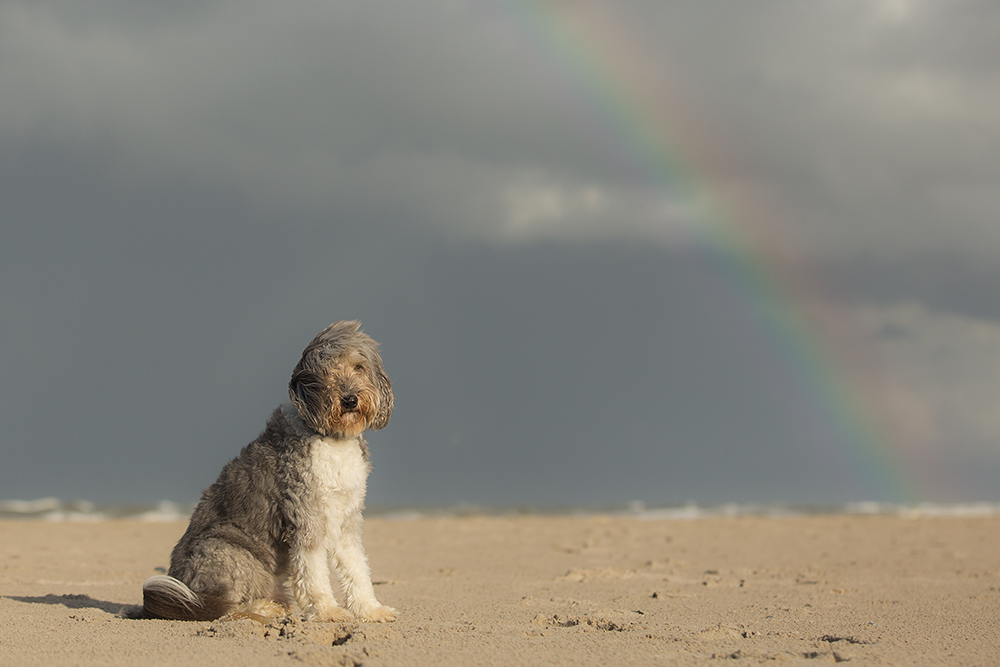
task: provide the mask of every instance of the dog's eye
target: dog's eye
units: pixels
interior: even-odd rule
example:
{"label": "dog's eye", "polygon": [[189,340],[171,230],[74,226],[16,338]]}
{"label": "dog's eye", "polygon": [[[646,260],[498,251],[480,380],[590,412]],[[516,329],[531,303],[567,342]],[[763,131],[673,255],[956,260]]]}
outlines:
{"label": "dog's eye", "polygon": [[360,373],[365,371],[365,368],[363,364],[357,364],[353,367],[355,371]]}

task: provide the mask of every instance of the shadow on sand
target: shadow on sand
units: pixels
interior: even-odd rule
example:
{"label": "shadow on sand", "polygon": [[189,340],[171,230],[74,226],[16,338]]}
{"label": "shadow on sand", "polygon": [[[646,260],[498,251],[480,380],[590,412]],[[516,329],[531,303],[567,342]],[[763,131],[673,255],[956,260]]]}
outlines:
{"label": "shadow on sand", "polygon": [[126,618],[140,618],[136,614],[141,612],[141,606],[95,599],[85,594],[49,594],[44,596],[2,596],[8,599],[26,603],[35,604],[61,605],[71,609],[96,609]]}

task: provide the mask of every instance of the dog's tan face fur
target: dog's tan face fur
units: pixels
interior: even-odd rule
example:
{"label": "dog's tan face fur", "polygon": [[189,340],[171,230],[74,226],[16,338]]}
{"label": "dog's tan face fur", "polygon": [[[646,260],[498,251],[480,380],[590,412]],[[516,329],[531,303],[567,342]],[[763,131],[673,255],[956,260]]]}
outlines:
{"label": "dog's tan face fur", "polygon": [[328,364],[328,374],[322,378],[324,388],[327,398],[322,402],[329,407],[325,414],[325,429],[328,435],[340,438],[356,437],[370,428],[375,419],[378,409],[379,398],[368,361],[357,355],[345,355]]}

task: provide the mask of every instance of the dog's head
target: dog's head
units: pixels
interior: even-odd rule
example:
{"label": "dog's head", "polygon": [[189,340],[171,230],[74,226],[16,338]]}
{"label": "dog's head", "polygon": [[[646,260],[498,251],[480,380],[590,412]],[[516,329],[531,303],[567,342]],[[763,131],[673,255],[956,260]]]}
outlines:
{"label": "dog's head", "polygon": [[289,395],[300,416],[309,427],[322,435],[340,438],[356,436],[369,429],[382,429],[389,421],[393,406],[391,384],[383,369],[377,343],[362,331],[359,321],[340,321],[332,324],[319,333],[305,349],[289,383]]}

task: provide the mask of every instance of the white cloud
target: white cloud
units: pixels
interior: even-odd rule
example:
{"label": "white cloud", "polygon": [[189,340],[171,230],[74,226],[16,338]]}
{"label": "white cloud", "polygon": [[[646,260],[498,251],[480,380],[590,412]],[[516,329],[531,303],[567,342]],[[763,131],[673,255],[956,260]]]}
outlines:
{"label": "white cloud", "polygon": [[599,187],[592,185],[584,186],[574,191],[570,191],[550,185],[541,185],[534,187],[514,187],[509,190],[506,197],[509,211],[507,229],[514,234],[522,233],[531,228],[557,225],[571,219],[590,218],[606,209],[607,200]]}
{"label": "white cloud", "polygon": [[874,3],[874,17],[876,21],[880,23],[897,24],[902,23],[909,19],[913,15],[916,3],[912,0],[881,0],[878,2]]}
{"label": "white cloud", "polygon": [[690,244],[703,213],[697,202],[668,197],[657,190],[575,181],[535,168],[520,168],[471,160],[458,154],[383,154],[345,171],[334,195],[328,189],[316,195],[354,200],[359,204],[407,211],[445,236],[488,239],[500,243],[526,243],[542,239],[568,241],[631,238],[678,246]]}
{"label": "white cloud", "polygon": [[593,183],[571,184],[557,182],[551,177],[535,172],[528,172],[519,175],[506,189],[503,195],[506,213],[497,237],[505,241],[522,242],[545,238],[566,240],[623,237],[640,238],[676,246],[690,244],[694,239],[694,231],[703,215],[696,204],[669,197],[659,191],[634,188],[613,188]]}

